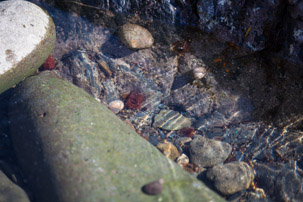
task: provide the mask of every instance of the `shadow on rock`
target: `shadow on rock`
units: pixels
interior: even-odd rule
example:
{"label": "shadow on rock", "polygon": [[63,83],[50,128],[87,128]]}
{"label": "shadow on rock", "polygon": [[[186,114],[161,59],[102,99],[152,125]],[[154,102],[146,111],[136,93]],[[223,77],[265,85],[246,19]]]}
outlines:
{"label": "shadow on rock", "polygon": [[134,51],[126,47],[121,43],[120,39],[115,36],[111,36],[108,41],[105,42],[101,48],[102,53],[106,56],[112,58],[121,58],[129,55],[133,53]]}

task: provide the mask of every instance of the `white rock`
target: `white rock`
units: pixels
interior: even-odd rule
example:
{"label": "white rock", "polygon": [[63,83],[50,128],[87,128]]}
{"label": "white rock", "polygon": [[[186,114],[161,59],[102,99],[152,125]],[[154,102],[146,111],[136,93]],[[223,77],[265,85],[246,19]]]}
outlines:
{"label": "white rock", "polygon": [[50,53],[54,46],[55,42],[55,29],[54,24],[50,16],[46,12],[36,5],[27,1],[17,0],[12,0],[10,1],[6,1],[0,2],[0,79],[0,93],[6,90],[21,81],[26,77],[34,73],[37,68],[43,63]]}

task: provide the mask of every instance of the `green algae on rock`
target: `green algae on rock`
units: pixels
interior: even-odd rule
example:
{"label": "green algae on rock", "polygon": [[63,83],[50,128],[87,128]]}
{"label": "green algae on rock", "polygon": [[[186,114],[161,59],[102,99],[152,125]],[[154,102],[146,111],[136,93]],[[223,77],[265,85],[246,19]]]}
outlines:
{"label": "green algae on rock", "polygon": [[52,19],[44,10],[32,3],[25,1],[5,1],[0,3],[0,58],[0,93],[1,93],[15,85],[28,76],[33,74],[43,63],[54,47],[56,39],[55,26]]}
{"label": "green algae on rock", "polygon": [[[45,202],[52,201],[66,202],[87,201],[91,202],[104,201],[155,201],[159,200],[166,201],[224,201],[220,197],[210,190],[204,185],[173,162],[162,155],[156,148],[139,136],[104,105],[98,102],[91,96],[81,89],[66,81],[57,78],[54,72],[45,71],[36,76],[29,77],[15,88],[11,99],[9,113],[11,124],[11,136],[16,154],[22,168],[35,194],[36,200]],[[161,178],[164,180],[164,191],[155,196],[148,196],[141,191],[141,186]]]}

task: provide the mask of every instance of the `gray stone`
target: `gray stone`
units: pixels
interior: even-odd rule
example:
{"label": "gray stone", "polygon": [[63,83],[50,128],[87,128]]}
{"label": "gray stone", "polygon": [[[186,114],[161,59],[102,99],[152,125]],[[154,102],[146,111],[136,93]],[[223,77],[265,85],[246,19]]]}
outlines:
{"label": "gray stone", "polygon": [[55,32],[55,27],[52,19],[46,12],[36,5],[26,1],[5,1],[0,3],[0,58],[0,93],[12,87],[29,75],[33,74],[46,59],[54,47],[56,35]]}
{"label": "gray stone", "polygon": [[253,169],[246,163],[244,162],[240,162],[236,161],[238,162],[233,162],[222,165],[218,165],[213,167],[208,170],[206,175],[208,179],[212,180],[213,181],[216,188],[218,190],[223,194],[227,195],[236,193],[236,192],[248,189],[252,182],[254,178],[254,173]]}
{"label": "gray stone", "polygon": [[3,202],[29,202],[29,200],[25,192],[18,186],[8,179],[6,175],[0,170],[0,201]]}
{"label": "gray stone", "polygon": [[122,42],[128,47],[134,49],[139,49],[148,48],[152,46],[154,42],[153,36],[151,34],[148,30],[138,25],[134,24],[126,24],[122,26],[119,31],[119,35]]}
{"label": "gray stone", "polygon": [[[85,201],[165,201],[180,200],[184,199],[192,201],[224,201],[200,182],[177,165],[163,155],[152,145],[139,136],[104,105],[98,102],[90,95],[68,82],[57,78],[54,72],[45,71],[36,76],[28,78],[14,89],[9,112],[11,124],[11,132],[14,148],[19,162],[30,185],[36,196],[36,200],[45,202],[52,201],[68,202]],[[156,196],[148,196],[141,191],[141,186],[161,178],[164,180],[164,190]]]}
{"label": "gray stone", "polygon": [[190,146],[190,160],[191,162],[201,166],[202,167],[211,167],[224,162],[227,159],[231,152],[232,148],[230,144],[223,142],[215,140],[212,140],[199,135],[198,135],[191,141]]}

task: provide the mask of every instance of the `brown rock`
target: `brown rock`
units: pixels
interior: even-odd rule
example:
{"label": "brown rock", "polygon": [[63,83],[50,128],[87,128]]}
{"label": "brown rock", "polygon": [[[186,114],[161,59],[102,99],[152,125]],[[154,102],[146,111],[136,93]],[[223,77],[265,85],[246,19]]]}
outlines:
{"label": "brown rock", "polygon": [[159,143],[157,146],[157,147],[164,155],[172,160],[174,160],[179,156],[179,152],[175,146],[171,143],[167,142],[163,142],[165,143]]}
{"label": "brown rock", "polygon": [[162,178],[156,181],[151,182],[143,186],[142,189],[143,192],[148,195],[155,195],[159,194],[163,191],[163,187],[164,181]]}

